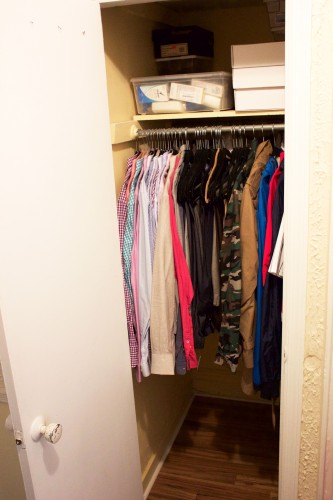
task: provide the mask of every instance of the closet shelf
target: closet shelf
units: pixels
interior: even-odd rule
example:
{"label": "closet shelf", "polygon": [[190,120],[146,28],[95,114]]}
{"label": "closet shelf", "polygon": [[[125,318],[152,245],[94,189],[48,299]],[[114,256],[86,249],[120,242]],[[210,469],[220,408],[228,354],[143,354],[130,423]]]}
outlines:
{"label": "closet shelf", "polygon": [[229,118],[252,117],[259,118],[257,117],[276,116],[284,116],[285,110],[254,111],[244,112],[237,112],[234,110],[227,110],[225,111],[213,111],[197,112],[170,114],[169,113],[165,114],[136,115],[132,118],[138,122],[148,121],[171,120],[178,120],[191,119],[195,120],[199,119],[220,118]]}
{"label": "closet shelf", "polygon": [[137,131],[142,128],[141,122],[150,123],[156,128],[159,122],[169,123],[174,120],[189,120],[191,121],[205,119],[230,119],[245,118],[249,119],[254,118],[258,124],[258,118],[284,116],[284,110],[277,110],[250,112],[237,112],[233,110],[226,110],[228,111],[184,113],[172,114],[140,115],[135,115],[132,120],[124,122],[116,122],[110,124],[111,142],[113,145],[135,140],[137,137]]}

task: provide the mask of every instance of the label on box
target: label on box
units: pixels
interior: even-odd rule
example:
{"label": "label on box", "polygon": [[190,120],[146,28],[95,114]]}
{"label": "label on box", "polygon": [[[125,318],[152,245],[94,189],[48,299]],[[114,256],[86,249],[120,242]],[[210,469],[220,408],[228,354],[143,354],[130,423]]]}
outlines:
{"label": "label on box", "polygon": [[221,98],[219,97],[210,95],[205,93],[203,99],[202,104],[207,107],[212,109],[219,110],[221,106]]}
{"label": "label on box", "polygon": [[191,85],[199,87],[202,87],[205,91],[205,93],[209,95],[214,96],[221,98],[223,94],[223,86],[218,84],[207,81],[194,79],[191,81]]}
{"label": "label on box", "polygon": [[168,57],[172,57],[188,55],[188,44],[186,43],[180,43],[176,44],[160,45],[161,55],[162,58]]}
{"label": "label on box", "polygon": [[183,102],[171,100],[167,101],[169,102],[156,102],[152,103],[151,107],[152,113],[176,113],[185,112],[186,110],[186,104]]}
{"label": "label on box", "polygon": [[138,90],[138,98],[141,103],[160,102],[164,102],[169,101],[168,90],[167,85],[164,84],[160,85],[141,85]]}
{"label": "label on box", "polygon": [[183,84],[172,82],[170,88],[170,98],[172,99],[189,102],[198,104],[202,104],[203,92],[203,88],[190,85]]}

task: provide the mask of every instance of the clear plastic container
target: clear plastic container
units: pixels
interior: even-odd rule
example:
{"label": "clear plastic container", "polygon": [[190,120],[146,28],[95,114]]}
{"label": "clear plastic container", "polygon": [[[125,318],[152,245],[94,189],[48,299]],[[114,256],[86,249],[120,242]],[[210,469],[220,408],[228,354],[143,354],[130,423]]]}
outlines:
{"label": "clear plastic container", "polygon": [[138,78],[130,79],[133,85],[138,114],[171,113],[193,112],[204,111],[215,111],[229,109],[233,109],[233,97],[231,73],[223,72],[213,72],[209,73],[196,73]]}

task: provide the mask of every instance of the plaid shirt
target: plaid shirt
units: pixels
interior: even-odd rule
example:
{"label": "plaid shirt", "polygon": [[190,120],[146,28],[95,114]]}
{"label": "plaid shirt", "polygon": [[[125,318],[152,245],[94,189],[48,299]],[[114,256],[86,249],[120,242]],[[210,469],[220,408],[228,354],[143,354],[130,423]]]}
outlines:
{"label": "plaid shirt", "polygon": [[117,203],[117,207],[118,225],[120,244],[121,256],[121,260],[123,272],[123,280],[126,314],[127,324],[129,343],[131,363],[132,368],[138,366],[138,345],[134,327],[134,312],[129,290],[125,281],[123,253],[124,243],[124,238],[127,216],[127,211],[126,192],[131,173],[133,159],[137,156],[136,155],[127,159],[127,168],[123,185],[121,189]]}

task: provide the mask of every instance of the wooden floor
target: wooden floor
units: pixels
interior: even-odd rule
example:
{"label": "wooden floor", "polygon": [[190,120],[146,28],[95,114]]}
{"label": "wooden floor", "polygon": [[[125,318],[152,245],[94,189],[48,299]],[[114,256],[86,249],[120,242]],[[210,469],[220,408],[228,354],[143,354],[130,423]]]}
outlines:
{"label": "wooden floor", "polygon": [[278,431],[273,431],[271,406],[258,403],[242,402],[196,396],[181,429],[149,495],[148,500],[277,500],[278,496]]}

